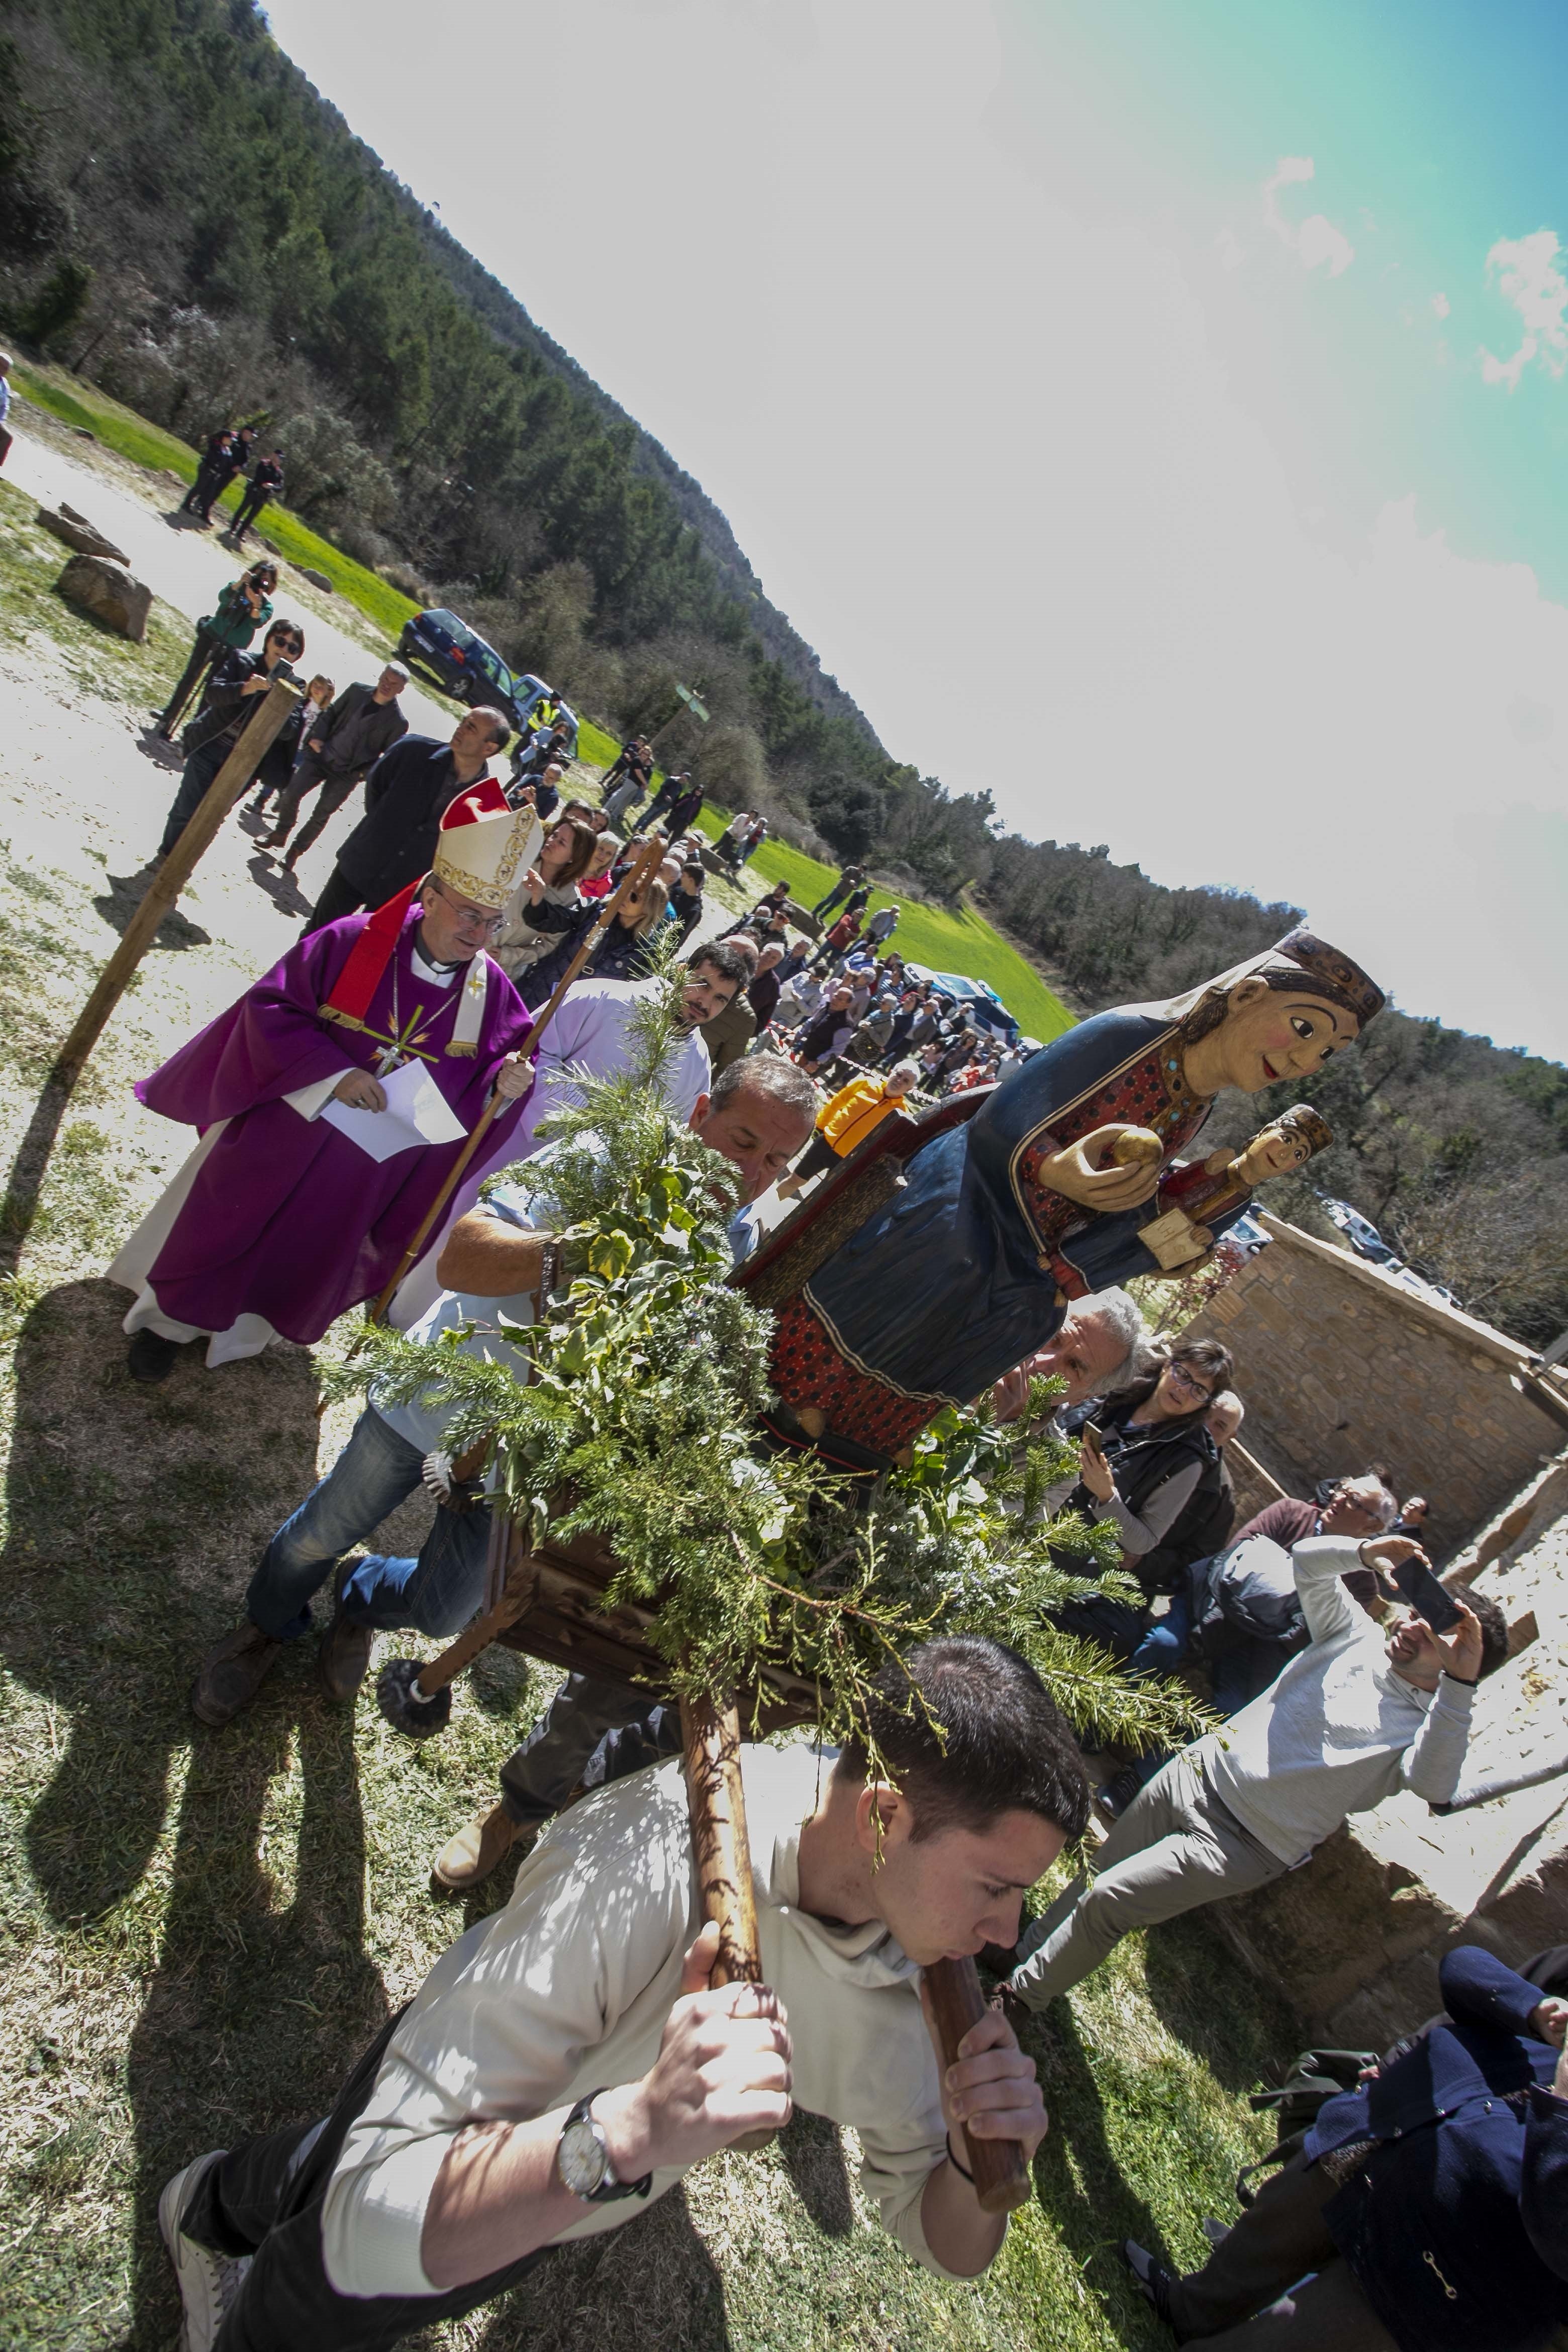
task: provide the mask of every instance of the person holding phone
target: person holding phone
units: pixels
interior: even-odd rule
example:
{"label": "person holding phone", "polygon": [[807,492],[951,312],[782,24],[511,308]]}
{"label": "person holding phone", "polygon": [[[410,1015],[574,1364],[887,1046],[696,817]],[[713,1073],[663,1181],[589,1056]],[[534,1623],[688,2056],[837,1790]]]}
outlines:
{"label": "person holding phone", "polygon": [[1012,1954],[1006,1986],[1028,2009],[1038,2011],[1100,1965],[1123,1935],[1215,1900],[1251,1891],[1304,1863],[1347,1818],[1406,1788],[1436,1807],[1466,1803],[1465,1766],[1477,1685],[1507,1659],[1507,1624],[1495,1600],[1444,1593],[1457,1615],[1452,1631],[1439,1634],[1414,1609],[1394,1605],[1380,1624],[1359,1606],[1341,1580],[1348,1568],[1394,1572],[1426,1556],[1409,1538],[1383,1537],[1360,1542],[1321,1536],[1296,1545],[1291,1562],[1310,1638],[1269,1687],[1226,1724],[1170,1759],[1128,1807],[1100,1850],[1092,1885],[1080,1875],[1027,1930]]}
{"label": "person holding phone", "polygon": [[230,653],[213,679],[207,705],[184,731],[185,764],[153,864],[166,857],[195,814],[253,713],[257,698],[266,694],[277,675],[289,677],[305,647],[303,628],[290,620],[279,619],[269,628],[259,656],[238,651]]}
{"label": "person holding phone", "polygon": [[1185,1570],[1168,1564],[1149,1580],[1140,1571],[1144,1557],[1157,1555],[1194,1504],[1210,1507],[1223,1488],[1223,1464],[1206,1419],[1215,1397],[1226,1391],[1235,1370],[1229,1350],[1216,1340],[1198,1339],[1179,1343],[1119,1393],[1063,1418],[1065,1432],[1079,1439],[1079,1480],[1047,1498],[1053,1510],[1073,1510],[1096,1522],[1109,1520],[1116,1526],[1126,1568],[1142,1585],[1144,1598],[1138,1605],[1100,1598],[1067,1604],[1055,1619],[1065,1630],[1101,1643],[1125,1662],[1148,1630],[1152,1595],[1175,1589]]}

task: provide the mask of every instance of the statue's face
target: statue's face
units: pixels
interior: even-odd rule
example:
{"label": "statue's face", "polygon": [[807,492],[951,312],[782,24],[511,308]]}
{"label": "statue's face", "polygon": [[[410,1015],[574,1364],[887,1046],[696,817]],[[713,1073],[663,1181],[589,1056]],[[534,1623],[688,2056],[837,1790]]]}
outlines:
{"label": "statue's face", "polygon": [[1227,1015],[1215,1036],[1222,1067],[1221,1083],[1247,1093],[1258,1092],[1285,1078],[1303,1079],[1321,1070],[1331,1055],[1353,1044],[1360,1029],[1354,1013],[1304,987],[1300,992],[1271,989],[1261,977],[1254,974],[1237,982],[1229,992]]}
{"label": "statue's face", "polygon": [[1265,1129],[1249,1143],[1237,1162],[1237,1171],[1247,1184],[1253,1185],[1287,1173],[1304,1163],[1310,1155],[1306,1140],[1292,1131],[1276,1127]]}

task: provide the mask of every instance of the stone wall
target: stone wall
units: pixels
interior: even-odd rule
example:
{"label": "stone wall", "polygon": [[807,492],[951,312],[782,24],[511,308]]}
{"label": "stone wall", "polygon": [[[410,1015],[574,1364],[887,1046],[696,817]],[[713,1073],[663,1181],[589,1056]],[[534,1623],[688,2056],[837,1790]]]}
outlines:
{"label": "stone wall", "polygon": [[1563,1430],[1528,1391],[1528,1351],[1486,1324],[1405,1291],[1391,1276],[1266,1214],[1271,1244],[1247,1262],[1187,1334],[1222,1339],[1237,1357],[1237,1386],[1247,1407],[1243,1443],[1262,1467],[1290,1493],[1308,1496],[1320,1478],[1361,1471],[1373,1458],[1388,1461],[1401,1496],[1426,1493],[1433,1507],[1427,1529],[1436,1558],[1447,1559],[1563,1445]]}

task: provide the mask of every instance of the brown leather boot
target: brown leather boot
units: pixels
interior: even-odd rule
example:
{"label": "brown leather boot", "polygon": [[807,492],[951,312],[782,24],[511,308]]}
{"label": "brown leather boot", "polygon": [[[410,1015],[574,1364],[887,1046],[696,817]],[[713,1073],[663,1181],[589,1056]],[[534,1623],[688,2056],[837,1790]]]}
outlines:
{"label": "brown leather boot", "polygon": [[333,1622],[319,1650],[317,1664],[319,1679],[327,1696],[335,1701],[353,1701],[367,1672],[375,1637],[374,1628],[352,1622],[344,1612],[342,1592],[352,1569],[339,1572],[337,1602]]}
{"label": "brown leather boot", "polygon": [[190,1694],[191,1708],[202,1724],[220,1728],[248,1706],[286,1645],[270,1638],[247,1620],[216,1644],[205,1656]]}
{"label": "brown leather boot", "polygon": [[489,1813],[459,1831],[440,1851],[432,1867],[432,1879],[437,1887],[463,1892],[489,1876],[519,1838],[531,1838],[536,1832],[520,1827],[499,1802]]}

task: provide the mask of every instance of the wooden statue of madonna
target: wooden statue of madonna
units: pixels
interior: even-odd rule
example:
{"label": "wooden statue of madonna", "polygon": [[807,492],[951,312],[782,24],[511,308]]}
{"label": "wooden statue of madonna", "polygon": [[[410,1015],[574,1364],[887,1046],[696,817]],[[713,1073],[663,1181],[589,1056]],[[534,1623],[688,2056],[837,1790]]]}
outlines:
{"label": "wooden statue of madonna", "polygon": [[[887,1469],[937,1412],[977,1397],[1053,1335],[1069,1299],[1058,1270],[1061,1244],[1106,1219],[1120,1248],[1163,1213],[1156,1197],[1172,1160],[1196,1136],[1223,1088],[1251,1094],[1312,1076],[1356,1040],[1384,1003],[1381,990],[1350,958],[1302,928],[1268,950],[1169,1001],[1115,1008],[1078,1024],[984,1097],[973,1116],[927,1139],[910,1121],[885,1120],[865,1151],[900,1156],[901,1171],[882,1185],[882,1197],[780,1306],[769,1369],[778,1401],[764,1417],[778,1441],[868,1475]],[[1224,1214],[1219,1194],[1197,1196],[1208,1177],[1250,1185],[1310,1139],[1298,1120],[1284,1147],[1257,1137],[1239,1172],[1207,1167],[1172,1204],[1203,1206],[1206,1226]],[[768,1252],[760,1255],[753,1279],[766,1283]],[[1128,1129],[1148,1131],[1128,1151]]]}

